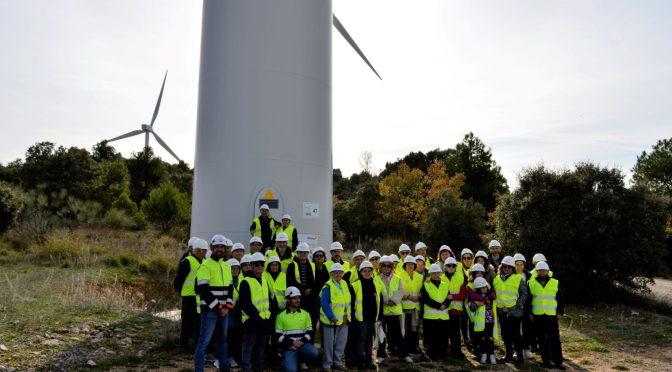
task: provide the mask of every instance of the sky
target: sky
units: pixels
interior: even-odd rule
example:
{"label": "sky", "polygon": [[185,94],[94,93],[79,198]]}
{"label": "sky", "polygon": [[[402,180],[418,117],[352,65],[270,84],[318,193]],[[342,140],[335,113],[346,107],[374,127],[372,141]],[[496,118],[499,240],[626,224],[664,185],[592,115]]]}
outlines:
{"label": "sky", "polygon": [[[333,164],[347,175],[361,170],[359,159],[363,151],[371,152],[376,170],[410,152],[453,147],[470,131],[483,140],[512,187],[521,169],[541,163],[553,169],[570,168],[577,162],[590,160],[629,173],[639,155],[660,139],[672,137],[672,47],[672,1],[467,1],[333,0],[333,10],[384,79],[380,82],[336,30],[333,34]],[[38,141],[52,141],[58,145],[91,148],[95,143],[136,129],[150,121],[165,71],[169,74],[155,130],[182,159],[193,166],[197,110],[202,2],[196,1],[174,1],[0,0],[0,164],[24,157],[27,148]],[[143,148],[144,135],[112,143],[125,157]],[[151,139],[157,154],[168,162],[175,161]]]}

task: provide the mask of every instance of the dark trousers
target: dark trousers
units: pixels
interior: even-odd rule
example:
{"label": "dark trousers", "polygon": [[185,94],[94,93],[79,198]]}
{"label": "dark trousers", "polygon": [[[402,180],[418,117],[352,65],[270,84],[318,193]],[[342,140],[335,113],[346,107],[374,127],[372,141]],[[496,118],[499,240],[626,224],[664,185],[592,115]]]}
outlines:
{"label": "dark trousers", "polygon": [[478,346],[479,352],[488,355],[494,355],[494,344],[493,333],[494,323],[486,323],[484,330],[474,333],[474,341]]}
{"label": "dark trousers", "polygon": [[367,366],[372,363],[372,351],[375,333],[375,321],[362,322],[356,321],[352,323],[354,332],[349,332],[349,335],[354,334],[356,338],[356,350],[358,359],[357,361],[359,366]]}
{"label": "dark trousers", "polygon": [[237,362],[242,363],[242,358],[241,349],[243,338],[243,332],[242,325],[240,325],[233,327],[229,324],[228,333],[228,353],[229,357],[233,357]]}
{"label": "dark trousers", "polygon": [[428,343],[428,347],[427,352],[429,357],[433,359],[438,359],[446,356],[446,350],[448,346],[448,334],[449,320],[437,320],[423,319],[423,336],[426,343]]}
{"label": "dark trousers", "polygon": [[523,358],[522,347],[522,340],[520,331],[521,325],[521,318],[512,317],[500,312],[499,316],[502,334],[502,338],[505,348],[507,358],[512,358],[514,347],[517,354],[518,358]]}
{"label": "dark trousers", "polygon": [[533,323],[527,316],[522,319],[522,345],[523,349],[526,349],[534,351],[538,350],[538,344],[534,328]]}
{"label": "dark trousers", "polygon": [[[471,328],[469,324],[470,324],[469,318],[466,316],[462,316],[460,320],[460,328],[465,345],[470,345],[470,327]],[[472,335],[474,333],[472,332],[471,332]]]}
{"label": "dark trousers", "polygon": [[248,371],[253,369],[258,370],[263,369],[264,356],[264,352],[267,339],[267,335],[266,332],[243,332],[242,353],[242,362],[243,370]]}
{"label": "dark trousers", "polygon": [[[415,331],[412,330],[412,313],[404,313],[404,325],[405,329],[404,342],[406,351],[410,353],[420,354],[418,330],[419,331],[420,323]],[[422,320],[422,318],[419,319]]]}
{"label": "dark trousers", "polygon": [[182,297],[181,310],[181,314],[180,345],[182,349],[189,351],[193,350],[189,345],[189,340],[192,336],[194,339],[194,343],[198,342],[200,326],[200,314],[197,313],[197,308],[198,304],[196,304],[195,296],[186,296]]}
{"label": "dark trousers", "polygon": [[[382,320],[386,335],[388,350],[391,353],[396,353],[399,358],[405,358],[408,354],[405,347],[401,333],[401,315],[385,315]],[[379,345],[378,354],[379,357],[384,356],[383,349],[384,351],[384,343]]]}
{"label": "dark trousers", "polygon": [[466,318],[465,314],[457,315],[451,314],[448,323],[448,331],[450,343],[450,351],[451,355],[455,357],[459,357],[463,356],[461,348],[461,337],[460,335],[462,318]]}
{"label": "dark trousers", "polygon": [[551,359],[555,365],[560,365],[563,363],[563,359],[559,331],[558,321],[556,316],[544,315],[535,315],[533,322],[537,337],[539,341],[539,349],[543,362],[548,363]]}

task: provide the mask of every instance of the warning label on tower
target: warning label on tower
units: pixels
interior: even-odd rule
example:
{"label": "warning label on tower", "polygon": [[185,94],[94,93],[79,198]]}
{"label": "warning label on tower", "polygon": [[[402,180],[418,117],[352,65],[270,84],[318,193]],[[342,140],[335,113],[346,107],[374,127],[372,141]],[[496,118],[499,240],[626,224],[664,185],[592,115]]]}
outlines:
{"label": "warning label on tower", "polygon": [[307,219],[318,219],[319,217],[319,203],[309,202],[304,202],[303,205],[303,217]]}

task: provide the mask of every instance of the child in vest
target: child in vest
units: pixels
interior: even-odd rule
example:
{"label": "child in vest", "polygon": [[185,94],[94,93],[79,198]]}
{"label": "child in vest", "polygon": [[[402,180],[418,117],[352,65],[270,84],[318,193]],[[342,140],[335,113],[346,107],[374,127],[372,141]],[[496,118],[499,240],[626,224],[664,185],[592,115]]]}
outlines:
{"label": "child in vest", "polygon": [[474,323],[475,341],[481,354],[480,361],[484,365],[489,357],[491,364],[496,364],[496,360],[494,354],[494,331],[497,324],[495,305],[496,294],[484,278],[478,277],[473,281],[474,291],[469,291],[469,307],[472,313],[472,322]]}

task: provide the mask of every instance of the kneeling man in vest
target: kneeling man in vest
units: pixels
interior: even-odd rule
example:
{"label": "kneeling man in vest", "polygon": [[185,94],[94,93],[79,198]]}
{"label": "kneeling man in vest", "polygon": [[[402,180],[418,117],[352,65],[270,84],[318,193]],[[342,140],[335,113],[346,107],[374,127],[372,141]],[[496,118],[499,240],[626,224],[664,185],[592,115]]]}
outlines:
{"label": "kneeling man in vest", "polygon": [[301,364],[302,369],[307,369],[305,363],[316,358],[319,354],[316,348],[310,343],[313,337],[312,323],[310,313],[300,308],[301,300],[301,295],[298,288],[289,286],[285,291],[284,296],[286,300],[286,309],[280,312],[277,317],[275,323],[275,327],[276,337],[282,353],[283,359],[283,367],[286,372],[294,372],[298,370],[299,362]]}

